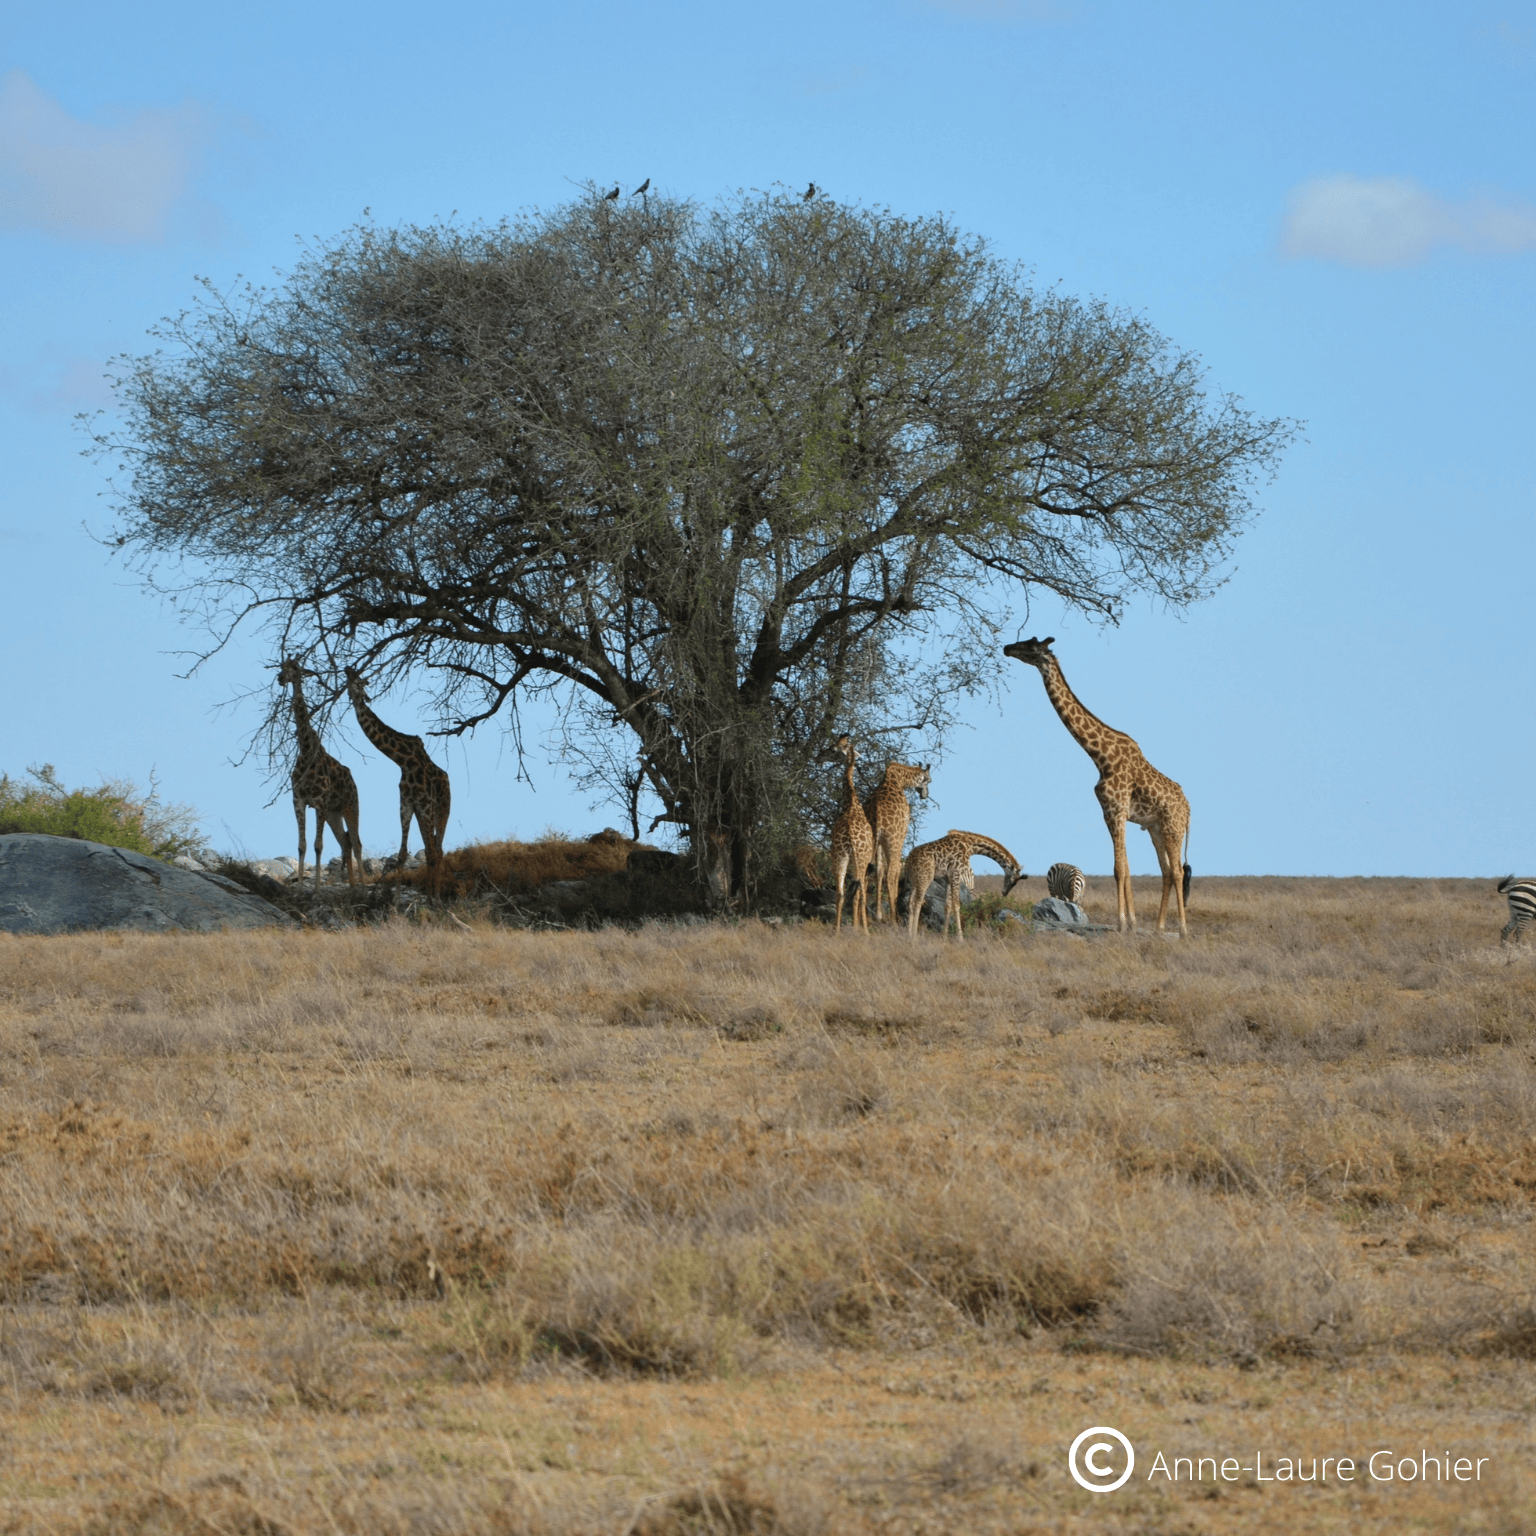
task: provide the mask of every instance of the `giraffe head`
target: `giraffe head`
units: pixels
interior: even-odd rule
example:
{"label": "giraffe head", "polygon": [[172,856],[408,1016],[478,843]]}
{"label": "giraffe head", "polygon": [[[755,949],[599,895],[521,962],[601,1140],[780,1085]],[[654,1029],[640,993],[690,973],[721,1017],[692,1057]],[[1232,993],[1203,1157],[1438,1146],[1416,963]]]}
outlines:
{"label": "giraffe head", "polygon": [[279,686],[299,686],[304,676],[309,675],[296,658],[284,658],[279,667],[277,679]]}
{"label": "giraffe head", "polygon": [[355,667],[348,666],[344,669],[347,693],[354,703],[368,703],[370,697],[363,682],[361,674]]}
{"label": "giraffe head", "polygon": [[896,763],[889,763],[887,769],[887,779],[903,790],[916,790],[922,799],[927,800],[931,781],[931,765],[911,765]]}
{"label": "giraffe head", "polygon": [[1004,647],[1004,655],[1039,668],[1044,668],[1047,662],[1056,660],[1049,649],[1054,642],[1054,636],[1042,640],[1032,637],[1027,640],[1014,642]]}
{"label": "giraffe head", "polygon": [[847,761],[850,766],[856,761],[856,750],[852,739],[846,735],[841,735],[834,744],[836,752]]}

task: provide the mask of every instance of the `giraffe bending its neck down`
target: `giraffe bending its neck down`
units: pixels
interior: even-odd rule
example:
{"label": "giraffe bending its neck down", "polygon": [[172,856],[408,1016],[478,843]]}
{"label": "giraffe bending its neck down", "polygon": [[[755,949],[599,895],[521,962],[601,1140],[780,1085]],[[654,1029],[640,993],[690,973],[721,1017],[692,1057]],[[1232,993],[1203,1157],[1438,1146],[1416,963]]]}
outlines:
{"label": "giraffe bending its neck down", "polygon": [[440,889],[443,842],[449,817],[451,793],[448,773],[431,760],[421,737],[400,732],[384,724],[369,706],[369,697],[359,672],[354,668],[346,668],[346,684],[359,724],[370,742],[402,769],[399,790],[402,840],[398,864],[403,868],[408,854],[409,828],[414,815],[424,842],[428,868],[428,881],[434,893]]}
{"label": "giraffe bending its neck down", "polygon": [[1017,861],[1002,844],[984,835],[952,829],[944,838],[919,846],[908,856],[904,872],[908,887],[908,934],[915,939],[927,891],[935,878],[943,878],[946,882],[944,935],[948,934],[950,918],[954,919],[957,937],[963,941],[963,926],[960,910],[960,890],[974,888],[974,876],[969,859],[978,855],[992,858],[1004,871],[1004,896],[1025,877]]}
{"label": "giraffe bending its neck down", "polygon": [[1191,808],[1180,786],[1150,765],[1133,738],[1109,727],[1089,712],[1072,693],[1051,650],[1053,636],[1043,640],[1032,638],[1005,646],[1004,654],[1040,670],[1048,696],[1066,728],[1090,756],[1101,773],[1095,791],[1112,838],[1120,931],[1136,927],[1125,839],[1126,821],[1134,822],[1148,831],[1156,851],[1164,883],[1156,927],[1163,930],[1171,895],[1175,897],[1180,934],[1187,935],[1186,904],[1191,873],[1187,862],[1180,868],[1180,857],[1188,842]]}
{"label": "giraffe bending its neck down", "polygon": [[906,791],[914,788],[926,801],[931,780],[930,765],[910,765],[889,761],[883,780],[865,803],[864,810],[873,834],[875,854],[876,921],[882,920],[882,900],[888,896],[891,921],[895,921],[902,853],[911,817]]}
{"label": "giraffe bending its neck down", "polygon": [[854,927],[869,927],[866,890],[867,868],[874,855],[874,836],[868,820],[858,798],[854,781],[855,746],[850,737],[844,735],[837,740],[836,749],[846,760],[845,780],[846,798],[844,809],[832,826],[830,839],[833,873],[837,889],[836,929],[840,929],[844,901],[845,879],[853,881],[854,889],[850,904],[850,919]]}
{"label": "giraffe bending its neck down", "polygon": [[322,845],[324,826],[329,823],[340,845],[342,860],[349,884],[357,884],[361,871],[361,845],[358,830],[358,793],[352,773],[325,750],[313,725],[302,692],[303,669],[295,658],[284,660],[278,674],[279,686],[292,686],[292,707],[300,751],[292,773],[292,794],[298,828],[299,854],[298,882],[302,887],[307,846],[306,812],[311,805],[316,811],[315,850],[315,884],[318,889],[323,868]]}

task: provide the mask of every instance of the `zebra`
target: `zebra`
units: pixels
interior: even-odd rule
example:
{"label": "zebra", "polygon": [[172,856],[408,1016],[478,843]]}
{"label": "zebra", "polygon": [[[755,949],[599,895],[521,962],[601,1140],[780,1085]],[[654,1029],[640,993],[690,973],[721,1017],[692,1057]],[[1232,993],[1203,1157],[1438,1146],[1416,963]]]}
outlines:
{"label": "zebra", "polygon": [[1086,888],[1086,879],[1080,869],[1071,863],[1060,862],[1051,866],[1045,876],[1048,894],[1052,897],[1072,902],[1077,904]]}
{"label": "zebra", "polygon": [[1507,896],[1511,919],[1501,932],[1501,943],[1520,936],[1524,929],[1536,919],[1536,880],[1517,880],[1512,873],[1497,886],[1498,892]]}

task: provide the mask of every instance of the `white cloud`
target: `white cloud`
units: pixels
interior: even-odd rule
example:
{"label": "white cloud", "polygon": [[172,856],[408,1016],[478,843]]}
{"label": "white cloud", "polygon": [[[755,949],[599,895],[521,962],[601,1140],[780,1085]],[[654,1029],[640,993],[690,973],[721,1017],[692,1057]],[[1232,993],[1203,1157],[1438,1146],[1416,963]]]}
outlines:
{"label": "white cloud", "polygon": [[146,108],[122,117],[106,127],[77,120],[19,69],[0,77],[0,227],[34,229],[68,238],[118,243],[135,243],[163,239],[171,212],[186,192],[210,129],[204,114],[191,103],[175,109]]}
{"label": "white cloud", "polygon": [[1397,177],[1368,179],[1343,174],[1306,181],[1292,190],[1281,234],[1280,251],[1287,257],[1309,257],[1363,267],[1397,267],[1421,262],[1436,248],[1450,245],[1475,254],[1504,254],[1536,248],[1536,205],[1516,199],[1498,200],[1483,195],[1457,202],[1441,198],[1409,178]]}

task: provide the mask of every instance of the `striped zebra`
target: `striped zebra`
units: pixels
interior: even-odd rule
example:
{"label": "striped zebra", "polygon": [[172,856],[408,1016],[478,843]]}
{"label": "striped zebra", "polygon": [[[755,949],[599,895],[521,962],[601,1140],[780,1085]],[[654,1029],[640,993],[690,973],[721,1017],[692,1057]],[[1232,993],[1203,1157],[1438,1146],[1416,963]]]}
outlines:
{"label": "striped zebra", "polygon": [[1524,929],[1536,919],[1536,880],[1517,880],[1512,873],[1497,886],[1498,892],[1507,896],[1511,919],[1501,932],[1501,943],[1520,936]]}
{"label": "striped zebra", "polygon": [[1073,864],[1062,862],[1051,865],[1045,876],[1048,894],[1052,897],[1072,902],[1077,904],[1086,888],[1086,880],[1081,870]]}

